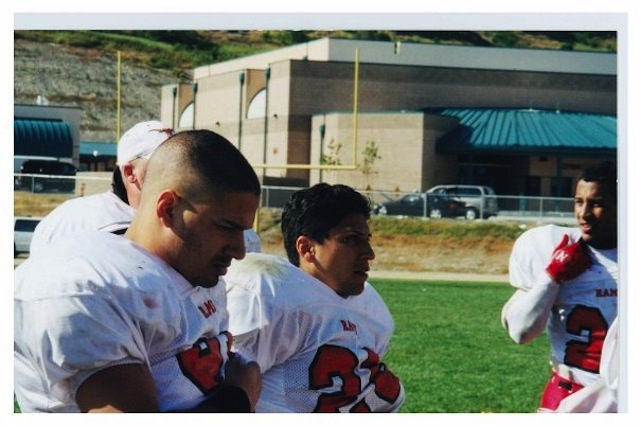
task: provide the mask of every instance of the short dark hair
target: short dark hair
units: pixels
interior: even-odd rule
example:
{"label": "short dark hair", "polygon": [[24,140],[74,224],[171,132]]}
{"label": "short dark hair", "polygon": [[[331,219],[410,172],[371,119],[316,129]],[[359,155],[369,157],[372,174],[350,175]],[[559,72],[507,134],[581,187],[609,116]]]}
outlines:
{"label": "short dark hair", "polygon": [[346,215],[355,213],[362,214],[366,219],[370,219],[371,205],[370,200],[349,186],[339,184],[331,185],[324,183],[320,183],[311,187],[295,192],[285,205],[282,214],[281,227],[285,248],[289,261],[296,266],[300,265],[299,257],[296,247],[296,241],[299,236],[304,235],[322,244],[328,236],[329,231],[340,223]]}
{"label": "short dark hair", "polygon": [[581,180],[588,182],[596,182],[606,190],[608,195],[609,195],[615,200],[617,200],[617,168],[616,163],[608,160],[586,166],[577,177],[577,183]]}
{"label": "short dark hair", "polygon": [[[259,180],[253,168],[248,161],[232,143],[222,136],[210,130],[187,130],[175,134],[162,143],[153,154],[147,169],[149,174],[153,166],[156,174],[175,168],[180,173],[188,171],[193,176],[198,176],[197,180],[185,179],[185,189],[191,194],[183,194],[196,198],[205,192],[209,193],[222,194],[229,192],[248,192],[260,197],[261,189]],[[153,160],[157,154],[165,159],[163,163],[156,165]]]}

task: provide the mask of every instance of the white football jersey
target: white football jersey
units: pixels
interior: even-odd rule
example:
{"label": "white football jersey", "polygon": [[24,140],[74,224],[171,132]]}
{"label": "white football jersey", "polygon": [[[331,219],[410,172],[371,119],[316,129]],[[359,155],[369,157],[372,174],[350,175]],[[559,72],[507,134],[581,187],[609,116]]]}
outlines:
{"label": "white football jersey", "polygon": [[128,363],[147,364],[156,383],[159,406],[162,411],[188,409],[204,401],[204,394],[218,385],[224,378],[224,364],[228,359],[231,341],[227,332],[228,318],[224,281],[211,288],[194,287],[159,258],[120,236],[100,231],[86,231],[45,247],[42,255],[29,258],[15,270],[14,335],[15,393],[22,412],[77,412],[78,408],[74,397],[80,383],[92,374],[107,367]]}
{"label": "white football jersey", "polygon": [[30,247],[30,254],[37,254],[43,246],[49,244],[62,236],[66,236],[85,230],[98,230],[113,232],[126,229],[135,215],[135,209],[120,199],[115,193],[110,191],[85,197],[74,198],[66,201],[57,207],[44,218],[37,226],[34,232]]}
{"label": "white football jersey", "polygon": [[[617,249],[605,250],[597,250],[589,246],[589,254],[593,263],[589,269],[574,279],[561,285],[547,325],[547,331],[551,345],[552,358],[570,368],[574,381],[584,385],[596,379],[600,368],[602,347],[607,331],[617,315],[617,299],[618,280]],[[542,282],[538,278],[544,272],[550,261],[554,250],[565,234],[569,234],[571,242],[576,242],[580,237],[580,229],[546,225],[528,230],[516,240],[510,259],[509,271],[511,284],[517,288],[527,290],[537,282]]]}
{"label": "white football jersey", "polygon": [[362,294],[345,298],[338,295],[328,286],[291,264],[285,258],[264,254],[249,254],[242,260],[233,262],[225,277],[230,318],[229,329],[234,337],[235,349],[259,364],[263,373],[263,389],[255,411],[262,412],[396,412],[405,400],[404,390],[400,381],[381,361],[387,350],[395,327],[391,315],[382,299],[372,286],[367,283]]}

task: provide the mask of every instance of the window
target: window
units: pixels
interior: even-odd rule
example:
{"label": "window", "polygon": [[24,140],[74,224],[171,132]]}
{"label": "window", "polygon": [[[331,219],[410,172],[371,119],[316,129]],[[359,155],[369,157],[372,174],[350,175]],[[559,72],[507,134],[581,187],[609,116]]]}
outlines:
{"label": "window", "polygon": [[193,126],[194,114],[194,104],[190,103],[183,111],[179,119],[178,128],[190,128]]}
{"label": "window", "polygon": [[15,231],[24,232],[33,232],[38,224],[40,220],[27,220],[17,219],[15,223]]}
{"label": "window", "polygon": [[467,196],[480,197],[481,193],[480,189],[476,188],[459,187],[457,192],[459,196]]}
{"label": "window", "polygon": [[247,112],[247,119],[258,118],[265,118],[266,98],[266,90],[262,90],[256,94],[252,99],[249,104]]}

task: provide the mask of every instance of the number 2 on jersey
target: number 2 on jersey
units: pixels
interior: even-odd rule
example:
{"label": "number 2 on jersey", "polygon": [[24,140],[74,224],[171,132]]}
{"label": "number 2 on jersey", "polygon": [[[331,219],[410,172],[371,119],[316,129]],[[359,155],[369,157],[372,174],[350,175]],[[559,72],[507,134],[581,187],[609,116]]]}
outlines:
{"label": "number 2 on jersey", "polygon": [[602,349],[608,326],[599,309],[581,305],[577,305],[575,309],[567,316],[566,328],[568,332],[577,335],[581,335],[584,330],[589,334],[586,342],[578,340],[572,340],[567,343],[566,347],[564,363],[594,373],[598,373],[600,364]]}

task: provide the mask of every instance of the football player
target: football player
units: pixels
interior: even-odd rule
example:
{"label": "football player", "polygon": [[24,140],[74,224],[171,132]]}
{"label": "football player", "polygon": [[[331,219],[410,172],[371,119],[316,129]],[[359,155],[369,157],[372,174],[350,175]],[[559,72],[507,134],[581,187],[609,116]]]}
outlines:
{"label": "football player", "polygon": [[85,231],[49,244],[40,255],[29,258],[15,270],[14,303],[14,339],[15,393],[22,412],[130,412],[185,411],[250,412],[254,410],[261,386],[259,366],[234,354],[231,349],[224,283],[220,278],[233,260],[245,256],[243,233],[252,226],[261,195],[260,183],[250,164],[229,141],[209,130],[179,132],[159,146],[149,161],[138,210],[124,237],[103,231]]}
{"label": "football player", "polygon": [[124,234],[135,213],[140,201],[140,193],[146,170],[148,159],[159,145],[173,134],[173,130],[157,120],[138,123],[122,135],[117,146],[117,159],[118,167],[114,170],[110,190],[99,194],[67,200],[46,216],[36,227],[30,246],[30,255],[38,254],[41,248],[63,236],[67,236],[80,231],[90,229]]}
{"label": "football player", "polygon": [[263,389],[256,408],[258,412],[396,412],[404,401],[404,390],[400,381],[382,361],[388,349],[394,328],[393,319],[382,298],[367,281],[370,261],[375,257],[370,241],[371,235],[368,223],[370,208],[368,200],[349,186],[321,184],[296,192],[284,207],[281,225],[288,259],[264,254],[248,254],[244,260],[233,262],[226,279],[231,332],[234,336],[235,349],[247,357],[257,361],[263,374]]}
{"label": "football player", "polygon": [[586,386],[599,379],[603,344],[609,329],[617,315],[618,266],[617,261],[617,176],[615,163],[603,162],[585,168],[577,178],[574,200],[574,209],[578,227],[572,228],[549,225],[533,228],[516,239],[511,256],[509,270],[511,283],[517,290],[504,306],[502,313],[502,323],[515,343],[525,344],[535,339],[546,330],[551,344],[551,377],[542,393],[539,412],[558,411],[562,399],[579,392]]}

